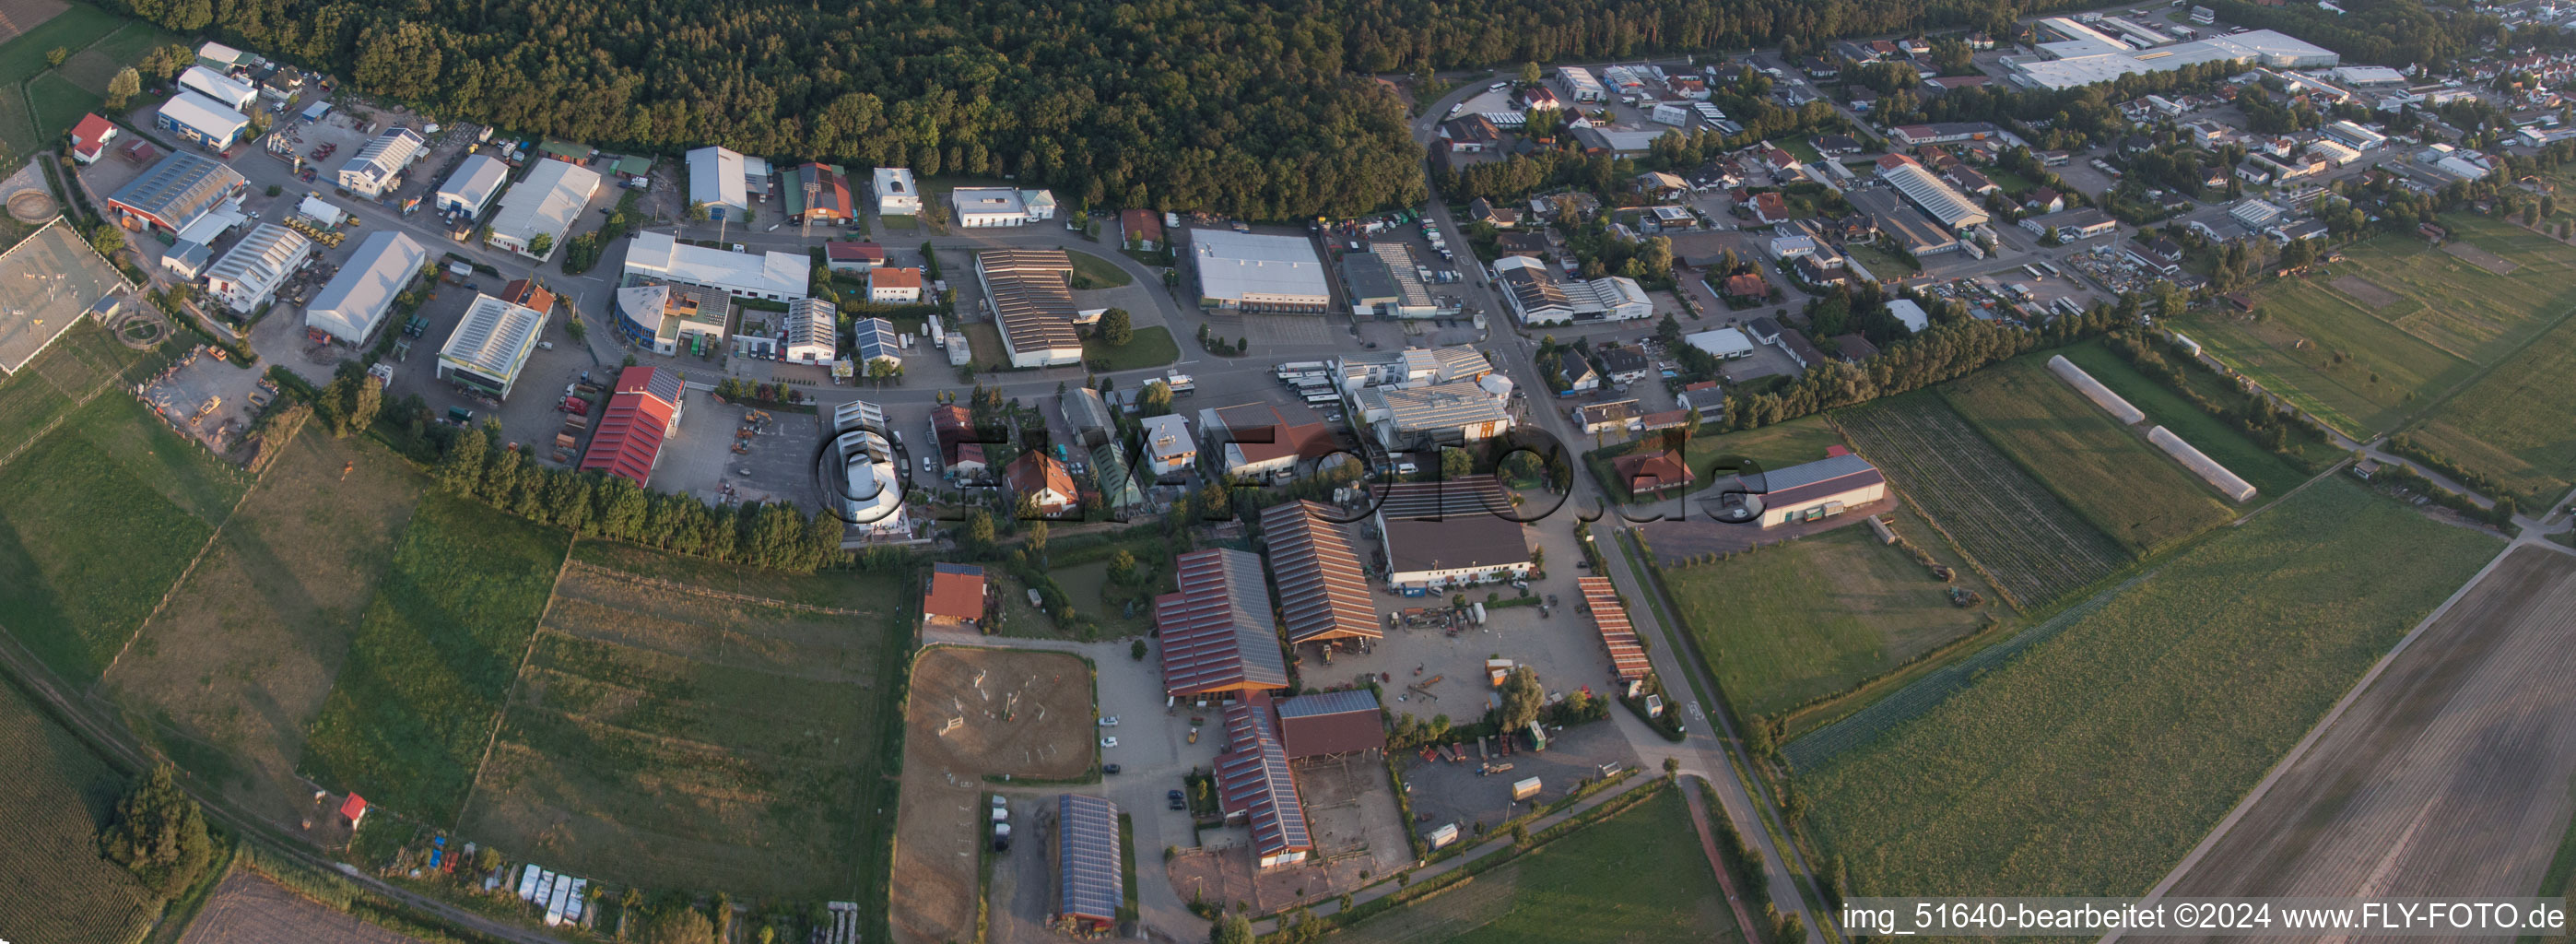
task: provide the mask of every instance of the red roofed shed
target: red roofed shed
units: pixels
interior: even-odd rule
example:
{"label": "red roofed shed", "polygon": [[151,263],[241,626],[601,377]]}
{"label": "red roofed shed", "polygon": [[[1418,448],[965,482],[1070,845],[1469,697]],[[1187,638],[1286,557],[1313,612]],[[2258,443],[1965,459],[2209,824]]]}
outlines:
{"label": "red roofed shed", "polygon": [[82,163],[94,162],[102,155],[107,142],[117,134],[118,130],[112,123],[97,114],[85,114],[72,131],[73,155]]}
{"label": "red roofed shed", "polygon": [[615,391],[601,413],[596,430],[579,466],[584,471],[601,470],[633,481],[645,485],[657,463],[664,440],[677,429],[683,402],[682,382],[679,373],[645,365],[624,369],[617,379]]}

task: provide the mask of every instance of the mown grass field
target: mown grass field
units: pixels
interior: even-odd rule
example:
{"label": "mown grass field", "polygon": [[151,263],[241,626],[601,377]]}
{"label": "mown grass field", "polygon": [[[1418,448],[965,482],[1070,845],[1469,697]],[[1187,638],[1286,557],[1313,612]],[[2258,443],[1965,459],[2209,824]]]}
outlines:
{"label": "mown grass field", "polygon": [[1813,802],[1807,826],[1824,847],[1847,863],[1853,894],[2135,895],[2160,878],[2389,646],[2501,549],[2490,535],[2441,524],[2341,479],[2319,483],[2242,526],[2219,533],[2173,557],[2055,636],[1989,672],[1967,689],[1802,775],[1800,788]]}
{"label": "mown grass field", "polygon": [[[478,778],[463,831],[582,874],[657,887],[718,887],[736,894],[818,899],[853,897],[878,873],[889,820],[863,801],[878,778],[890,711],[884,667],[892,641],[887,620],[765,606],[637,580],[580,565],[560,580],[489,761]],[[893,579],[843,573],[824,578],[858,585],[882,606],[898,595]]]}
{"label": "mown grass field", "polygon": [[1161,326],[1150,326],[1135,329],[1128,345],[1112,346],[1091,337],[1083,340],[1085,362],[1104,362],[1108,371],[1117,371],[1161,367],[1178,361],[1180,351],[1168,328]]}
{"label": "mown grass field", "polygon": [[1998,588],[2024,608],[2043,606],[2105,577],[2130,559],[2121,545],[2079,516],[1972,427],[1935,392],[1927,389],[1835,412],[1831,419],[1858,452],[1882,470],[1895,490],[1991,575]]}
{"label": "mown grass field", "polygon": [[[2182,328],[2227,363],[2357,439],[2391,431],[2476,373],[2477,366],[2493,364],[2563,317],[2576,299],[2576,249],[2502,220],[2456,214],[2441,221],[2460,240],[2517,264],[2510,273],[2497,274],[2428,245],[2411,234],[2382,235],[2347,248],[2345,260],[2327,266],[2333,275],[2278,281],[2257,292],[2261,320],[2214,312],[2185,319]],[[2358,278],[2396,297],[2383,306],[2332,284],[2341,278]]]}
{"label": "mown grass field", "polygon": [[113,393],[96,398],[0,471],[0,621],[63,678],[83,684],[98,677],[127,644],[247,486],[247,478],[180,437],[135,400]]}
{"label": "mown grass field", "polygon": [[[2261,496],[2280,497],[2344,455],[2323,442],[2303,450],[2298,461],[2277,454],[2255,442],[2227,422],[2204,412],[2160,381],[2143,374],[2097,341],[2056,350],[2148,415],[2146,425],[2163,425],[2256,487]],[[2197,392],[2219,403],[2236,396],[2229,381],[2213,373],[2185,368],[2185,377]]]}
{"label": "mown grass field", "polygon": [[356,791],[396,812],[436,825],[455,821],[570,542],[568,535],[445,493],[433,492],[415,510],[377,594],[362,614],[347,659],[311,728],[301,765],[306,774],[335,789]]}
{"label": "mown grass field", "polygon": [[1120,287],[1131,284],[1133,280],[1127,271],[1108,259],[1082,251],[1067,249],[1073,268],[1073,279],[1087,280],[1086,289],[1104,289]]}
{"label": "mown grass field", "polygon": [[2068,506],[2134,555],[2145,557],[2230,518],[2230,509],[2202,479],[2180,466],[2045,368],[2043,362],[2025,356],[1956,380],[1937,388],[1957,412]]}
{"label": "mown grass field", "polygon": [[[1971,609],[1952,605],[1944,585],[1902,548],[1880,543],[1866,525],[1855,525],[1701,564],[1663,569],[1662,578],[1732,705],[1741,712],[1764,717],[1849,690],[1935,648],[1978,630],[1999,605],[1976,576],[1960,568],[1959,584],[1985,593],[1988,606]],[[1919,547],[1948,549],[1908,511],[1899,511],[1899,529]]]}
{"label": "mown grass field", "polygon": [[2569,395],[2569,378],[2576,378],[2576,319],[2557,327],[2434,410],[2410,436],[2462,466],[2492,478],[2524,508],[2536,511],[2565,496],[2576,478],[2576,396]]}
{"label": "mown grass field", "polygon": [[73,2],[59,14],[0,45],[0,85],[15,87],[51,67],[44,56],[50,50],[58,47],[78,51],[109,35],[127,21],[98,7]]}
{"label": "mown grass field", "polygon": [[12,684],[0,684],[0,771],[0,827],[6,827],[8,841],[0,844],[0,940],[62,944],[123,944],[135,940],[159,910],[156,898],[126,871],[98,855],[94,830],[109,817],[126,780],[71,733],[43,714]]}
{"label": "mown grass field", "polygon": [[394,562],[395,548],[429,482],[398,456],[366,439],[338,440],[311,426],[292,442],[221,531],[198,565],[105,679],[118,701],[155,720],[161,746],[203,783],[223,789],[238,803],[283,819],[301,814],[295,768],[305,737],[341,669],[362,616]]}
{"label": "mown grass field", "polygon": [[39,140],[52,140],[68,133],[84,114],[103,109],[103,96],[84,88],[57,70],[32,79],[26,86],[28,97],[35,105],[34,118]]}
{"label": "mown grass field", "polygon": [[1742,944],[1743,938],[1711,866],[1698,843],[1679,791],[1667,789],[1631,808],[1549,844],[1516,861],[1485,872],[1460,886],[1368,919],[1336,936],[1370,944],[1585,944],[1617,942],[1703,942],[1707,944]]}

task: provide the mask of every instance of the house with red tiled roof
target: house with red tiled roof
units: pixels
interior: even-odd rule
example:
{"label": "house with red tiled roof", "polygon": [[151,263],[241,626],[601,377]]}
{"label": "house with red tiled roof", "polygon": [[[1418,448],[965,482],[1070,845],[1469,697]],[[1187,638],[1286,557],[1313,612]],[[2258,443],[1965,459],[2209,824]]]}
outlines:
{"label": "house with red tiled roof", "polygon": [[928,625],[975,628],[985,616],[987,587],[984,571],[980,566],[952,563],[936,563],[923,597],[924,622]]}
{"label": "house with red tiled roof", "polygon": [[1792,217],[1782,195],[1776,192],[1756,193],[1752,206],[1752,213],[1758,224],[1774,224],[1786,222]]}
{"label": "house with red tiled roof", "polygon": [[92,113],[84,116],[71,132],[73,156],[82,164],[95,162],[104,152],[107,144],[119,134],[119,129],[105,118]]}
{"label": "house with red tiled roof", "polygon": [[826,260],[829,268],[836,272],[864,273],[886,263],[888,254],[883,246],[872,242],[833,241],[825,243]]}
{"label": "house with red tiled roof", "polygon": [[1157,213],[1147,209],[1127,209],[1120,212],[1121,244],[1126,247],[1151,252],[1162,248],[1165,244],[1165,230]]}
{"label": "house with red tiled roof", "polygon": [[1727,278],[1723,283],[1722,294],[1736,299],[1753,299],[1768,298],[1771,286],[1757,273],[1744,273]]}
{"label": "house with red tiled roof", "polygon": [[1015,500],[1020,496],[1032,496],[1039,514],[1058,514],[1072,509],[1078,498],[1072,478],[1065,465],[1051,456],[1033,450],[1023,453],[1005,468],[1005,479]]}
{"label": "house with red tiled roof", "polygon": [[1613,464],[1618,479],[1632,496],[1661,493],[1687,487],[1695,480],[1695,475],[1677,451],[1666,450],[1657,452],[1625,455],[1614,459]]}

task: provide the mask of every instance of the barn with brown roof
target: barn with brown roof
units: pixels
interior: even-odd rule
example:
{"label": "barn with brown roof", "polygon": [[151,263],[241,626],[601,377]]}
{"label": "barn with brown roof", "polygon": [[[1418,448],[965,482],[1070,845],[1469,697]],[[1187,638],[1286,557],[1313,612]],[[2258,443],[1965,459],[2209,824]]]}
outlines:
{"label": "barn with brown roof", "polygon": [[1346,527],[1327,518],[1327,506],[1301,499],[1264,509],[1260,522],[1279,599],[1283,627],[1291,644],[1351,638],[1382,639],[1383,632],[1355,546]]}
{"label": "barn with brown roof", "polygon": [[976,628],[986,613],[986,578],[981,566],[952,563],[936,563],[923,598],[924,622],[929,625]]}
{"label": "barn with brown roof", "polygon": [[1377,697],[1368,689],[1348,689],[1287,698],[1275,704],[1283,748],[1290,761],[1351,755],[1369,756],[1386,748],[1385,724]]}
{"label": "barn with brown roof", "polygon": [[1156,598],[1156,623],[1161,639],[1164,683],[1169,696],[1185,697],[1286,688],[1289,684],[1285,660],[1270,615],[1270,591],[1258,558],[1246,550],[1211,548],[1180,554],[1175,560],[1179,590]]}

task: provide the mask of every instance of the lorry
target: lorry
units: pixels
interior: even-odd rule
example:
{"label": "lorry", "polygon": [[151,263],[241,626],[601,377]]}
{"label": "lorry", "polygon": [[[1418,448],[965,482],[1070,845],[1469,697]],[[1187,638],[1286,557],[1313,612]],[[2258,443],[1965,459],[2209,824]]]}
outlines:
{"label": "lorry", "polygon": [[1541,787],[1541,779],[1537,777],[1529,777],[1513,783],[1511,789],[1511,798],[1516,801],[1529,799],[1537,795]]}
{"label": "lorry", "polygon": [[1193,394],[1195,390],[1195,383],[1192,376],[1174,371],[1167,374],[1166,383],[1169,390],[1176,396],[1188,396]]}

